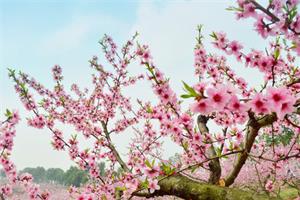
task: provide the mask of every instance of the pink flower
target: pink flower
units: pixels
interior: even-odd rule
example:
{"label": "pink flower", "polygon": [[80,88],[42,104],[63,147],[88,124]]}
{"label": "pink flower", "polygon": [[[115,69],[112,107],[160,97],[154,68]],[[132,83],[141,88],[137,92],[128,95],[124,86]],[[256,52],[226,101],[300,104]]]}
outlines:
{"label": "pink flower", "polygon": [[145,50],[142,56],[142,57],[144,60],[144,62],[149,62],[150,59],[152,59],[152,57],[149,50],[146,50],[146,52]]}
{"label": "pink flower", "polygon": [[151,180],[150,182],[149,180],[149,185],[150,193],[154,193],[155,190],[159,190],[160,188],[160,186],[158,184],[158,180]]}
{"label": "pink flower", "polygon": [[241,143],[243,138],[242,132],[238,131],[235,136],[236,136],[236,140],[237,138],[238,143]]}
{"label": "pink flower", "polygon": [[296,100],[296,98],[289,93],[288,89],[282,87],[280,88],[275,88],[271,87],[267,89],[267,97],[269,101],[270,99],[271,105],[271,109],[272,111],[277,113],[277,117],[280,119],[284,118],[284,116],[288,113],[292,112],[294,109],[293,105],[295,104]]}
{"label": "pink flower", "polygon": [[298,42],[297,41],[295,50],[298,56],[300,56],[300,42]]}
{"label": "pink flower", "polygon": [[287,100],[288,90],[284,88],[277,88],[269,87],[267,90],[267,99],[271,101],[273,108],[275,108],[279,106],[284,102]]}
{"label": "pink flower", "polygon": [[254,97],[250,102],[251,107],[256,114],[265,114],[269,112],[269,105],[261,93],[257,93]]}
{"label": "pink flower", "polygon": [[9,121],[13,124],[13,125],[18,123],[20,121],[20,117],[18,111],[13,111],[12,115]]}
{"label": "pink flower", "polygon": [[36,128],[41,129],[45,126],[46,122],[45,117],[43,115],[39,115],[37,116],[32,119],[28,119],[28,125]]}
{"label": "pink flower", "polygon": [[238,112],[243,112],[247,110],[247,106],[246,105],[241,103],[237,97],[238,96],[233,95],[235,96],[232,96],[228,105],[228,107],[231,111]]}
{"label": "pink flower", "polygon": [[180,121],[181,121],[182,124],[187,125],[191,122],[191,116],[186,113],[184,113],[181,117]]}
{"label": "pink flower", "polygon": [[294,30],[298,32],[300,31],[300,18],[299,15],[296,19],[291,25]]}
{"label": "pink flower", "polygon": [[198,92],[201,93],[203,93],[207,84],[203,82],[199,82],[201,83],[198,83],[192,87]]}
{"label": "pink flower", "polygon": [[63,79],[61,78],[63,78],[61,74],[62,74],[62,68],[58,65],[56,65],[52,68],[53,78],[55,81],[59,81]]}
{"label": "pink flower", "polygon": [[275,11],[277,12],[281,10],[283,6],[283,3],[285,3],[281,0],[273,0],[272,3],[273,6]]}
{"label": "pink flower", "polygon": [[275,110],[277,114],[277,116],[279,119],[283,119],[285,115],[294,111],[295,109],[294,105],[296,101],[296,98],[292,96],[288,96],[290,97],[283,103],[278,107]]}
{"label": "pink flower", "polygon": [[294,7],[295,5],[296,7],[299,2],[299,0],[289,0],[288,2],[289,6]]}
{"label": "pink flower", "polygon": [[229,94],[227,93],[227,89],[224,87],[218,87],[216,88],[209,88],[207,89],[208,101],[217,111],[221,110],[225,107],[228,102],[230,98]]}
{"label": "pink flower", "polygon": [[92,196],[87,194],[80,194],[82,195],[78,196],[77,200],[93,200]]}
{"label": "pink flower", "polygon": [[145,173],[147,176],[147,177],[151,178],[155,178],[159,175],[160,169],[159,167],[155,166],[151,167],[153,168],[147,168],[145,169]]}
{"label": "pink flower", "polygon": [[244,7],[243,16],[246,17],[255,17],[257,14],[255,10],[255,6],[251,3],[246,3],[248,4],[244,4],[244,5],[243,9]]}
{"label": "pink flower", "polygon": [[8,196],[12,194],[12,186],[8,184],[1,186],[0,190],[3,195]]}
{"label": "pink flower", "polygon": [[203,48],[198,48],[194,50],[194,56],[197,57],[199,56],[202,57],[206,55],[206,50]]}
{"label": "pink flower", "polygon": [[193,137],[193,142],[196,142],[194,143],[199,144],[201,141],[201,135],[197,133],[198,134],[194,134]]}
{"label": "pink flower", "polygon": [[264,15],[260,14],[261,15],[258,15],[256,22],[254,25],[255,27],[255,29],[264,39],[267,38],[268,34],[267,28],[265,26],[263,22],[265,21],[263,21],[264,19]]}
{"label": "pink flower", "polygon": [[231,41],[233,42],[230,42],[228,46],[229,48],[228,54],[233,54],[237,56],[240,54],[240,50],[244,47],[236,41]]}
{"label": "pink flower", "polygon": [[273,58],[269,57],[264,57],[260,59],[258,65],[260,66],[258,66],[260,71],[263,72],[269,71],[271,69],[273,62]]}
{"label": "pink flower", "polygon": [[270,180],[268,180],[265,185],[265,189],[269,192],[272,192],[274,190],[274,186],[272,181]]}
{"label": "pink flower", "polygon": [[216,42],[213,43],[217,46],[216,47],[223,49],[226,45],[226,44],[228,41],[227,37],[226,39],[226,34],[222,32],[218,32],[220,33],[215,33],[216,37]]}
{"label": "pink flower", "polygon": [[203,99],[199,101],[198,101],[191,105],[191,111],[195,113],[200,113],[204,115],[210,114],[213,110],[212,106],[211,105],[209,100],[207,99]]}

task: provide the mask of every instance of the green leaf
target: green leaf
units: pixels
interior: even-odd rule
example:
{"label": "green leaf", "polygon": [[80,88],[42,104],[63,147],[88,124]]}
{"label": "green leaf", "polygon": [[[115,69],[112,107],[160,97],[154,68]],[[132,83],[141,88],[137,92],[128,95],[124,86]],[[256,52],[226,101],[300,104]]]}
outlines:
{"label": "green leaf", "polygon": [[150,65],[149,63],[145,63],[146,66],[149,72],[153,75],[154,75],[154,73],[153,69]]}
{"label": "green leaf", "polygon": [[176,169],[171,167],[171,166],[164,163],[162,163],[161,168],[165,175],[172,175],[176,170]]}
{"label": "green leaf", "polygon": [[290,129],[286,127],[283,126],[283,131],[278,135],[274,135],[272,138],[272,135],[265,134],[263,137],[264,141],[265,140],[267,145],[269,146],[273,145],[273,144],[277,146],[281,144],[284,146],[287,146],[291,141],[294,135],[294,132]]}
{"label": "green leaf", "polygon": [[280,51],[279,48],[275,48],[277,49],[274,51],[274,56],[275,60],[279,60],[278,59],[280,55]]}
{"label": "green leaf", "polygon": [[12,112],[8,109],[6,109],[5,115],[7,118],[11,118],[12,116]]}
{"label": "green leaf", "polygon": [[77,138],[77,134],[75,133],[76,134],[72,134],[71,137],[72,139],[76,140]]}
{"label": "green leaf", "polygon": [[61,98],[60,96],[60,100],[64,105],[65,100],[66,99],[62,96]]}
{"label": "green leaf", "polygon": [[19,85],[22,89],[24,92],[26,90],[25,83],[20,83]]}
{"label": "green leaf", "polygon": [[8,68],[9,74],[8,72],[9,77],[14,77],[15,75],[15,70],[13,69]]}
{"label": "green leaf", "polygon": [[288,12],[288,9],[287,5],[284,5],[283,8],[285,12]]}
{"label": "green leaf", "polygon": [[211,32],[213,33],[209,35],[216,40],[218,39],[216,34],[214,33],[216,32]]}
{"label": "green leaf", "polygon": [[143,182],[141,182],[140,187],[143,188],[148,188],[149,184],[148,180],[147,179]]}
{"label": "green leaf", "polygon": [[234,11],[237,12],[235,11],[239,12],[243,12],[244,10],[242,8],[230,6],[231,7],[226,8],[227,11]]}
{"label": "green leaf", "polygon": [[196,165],[191,167],[191,172],[194,173],[198,168],[198,166]]}
{"label": "green leaf", "polygon": [[190,98],[195,96],[188,94],[184,94],[180,96],[181,98],[185,99]]}
{"label": "green leaf", "polygon": [[292,139],[294,135],[294,133],[291,129],[284,127],[283,129],[283,133],[278,136],[281,143],[285,146],[287,146],[289,144]]}
{"label": "green leaf", "polygon": [[153,112],[150,106],[147,106],[146,111],[148,113],[152,113]]}
{"label": "green leaf", "polygon": [[194,89],[194,88],[191,87],[183,81],[182,80],[184,87],[184,89],[188,92],[190,93],[188,94],[194,97],[197,97],[198,95]]}
{"label": "green leaf", "polygon": [[284,45],[287,46],[287,41],[284,37],[282,40]]}
{"label": "green leaf", "polygon": [[292,22],[294,18],[297,14],[297,7],[296,6],[294,7],[289,11],[288,18],[289,22]]}
{"label": "green leaf", "polygon": [[233,145],[232,141],[228,142],[231,143],[229,145],[229,149],[232,150],[233,150]]}
{"label": "green leaf", "polygon": [[42,99],[39,103],[38,101],[38,105],[43,106],[45,102],[45,99]]}
{"label": "green leaf", "polygon": [[125,191],[126,189],[126,187],[122,186],[124,187],[120,187],[118,186],[114,189],[117,191]]}
{"label": "green leaf", "polygon": [[163,172],[167,175],[168,175],[171,168],[169,167],[171,166],[169,166],[164,163],[163,162],[161,167]]}
{"label": "green leaf", "polygon": [[221,156],[221,147],[220,149],[219,147],[215,149],[216,151],[217,156]]}
{"label": "green leaf", "polygon": [[101,200],[107,200],[106,194],[105,196],[104,194],[101,196]]}
{"label": "green leaf", "polygon": [[295,49],[293,48],[297,48],[297,43],[293,41],[292,44],[293,45],[289,48]]}
{"label": "green leaf", "polygon": [[155,160],[154,158],[151,165],[154,166],[155,162]]}
{"label": "green leaf", "polygon": [[152,167],[149,161],[147,160],[145,160],[145,165],[150,168],[152,168]]}
{"label": "green leaf", "polygon": [[182,143],[183,148],[186,150],[188,150],[188,142],[183,142],[185,143]]}
{"label": "green leaf", "polygon": [[174,174],[176,171],[176,169],[174,168],[172,169],[171,170],[169,174],[170,175]]}

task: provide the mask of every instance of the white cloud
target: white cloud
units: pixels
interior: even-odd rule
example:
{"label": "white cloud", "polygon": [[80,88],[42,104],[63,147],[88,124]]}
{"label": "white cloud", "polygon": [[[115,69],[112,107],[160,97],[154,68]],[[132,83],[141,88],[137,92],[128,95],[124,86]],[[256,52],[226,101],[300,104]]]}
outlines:
{"label": "white cloud", "polygon": [[112,24],[119,24],[121,23],[112,18],[108,16],[104,16],[99,14],[95,15],[87,16],[78,16],[73,18],[71,22],[68,22],[68,24],[47,35],[41,42],[41,50],[46,51],[46,53],[57,53],[64,52],[80,47],[85,40],[88,39],[89,35],[97,32],[100,28],[107,27],[111,27]]}
{"label": "white cloud", "polygon": [[[203,1],[191,0],[189,1],[173,1],[159,8],[155,3],[143,1],[140,5],[136,23],[132,28],[132,32],[136,30],[140,32],[140,39],[150,46],[154,59],[158,66],[172,79],[171,81],[177,91],[181,89],[181,80],[193,82],[193,49],[195,44],[196,28],[198,24],[204,24],[204,35],[208,49],[212,52],[216,52],[216,50],[211,48],[209,34],[213,31],[222,31],[226,32],[229,38],[241,41],[245,47],[252,48],[259,48],[263,50],[263,46],[264,42],[253,30],[252,24],[248,21],[237,21],[233,13],[224,10],[233,3],[225,3],[217,0],[211,1]],[[228,60],[239,75],[244,76],[251,83],[256,85],[260,81],[261,75],[254,70],[246,69],[240,66],[242,64],[235,62],[230,56]],[[254,77],[249,76],[249,71],[252,76]]]}

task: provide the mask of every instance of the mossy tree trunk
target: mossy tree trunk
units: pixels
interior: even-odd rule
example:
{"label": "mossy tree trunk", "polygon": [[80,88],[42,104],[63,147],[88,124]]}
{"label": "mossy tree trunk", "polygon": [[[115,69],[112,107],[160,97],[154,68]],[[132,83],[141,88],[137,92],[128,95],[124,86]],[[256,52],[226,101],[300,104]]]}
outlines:
{"label": "mossy tree trunk", "polygon": [[276,200],[278,198],[271,198],[266,195],[256,194],[252,192],[245,191],[238,189],[234,188],[222,187],[206,183],[200,183],[178,174],[179,175],[174,175],[164,179],[159,182],[160,189],[151,194],[147,192],[138,192],[133,195],[137,196],[149,198],[154,197],[168,195],[176,196],[188,200],[268,200],[272,199]]}

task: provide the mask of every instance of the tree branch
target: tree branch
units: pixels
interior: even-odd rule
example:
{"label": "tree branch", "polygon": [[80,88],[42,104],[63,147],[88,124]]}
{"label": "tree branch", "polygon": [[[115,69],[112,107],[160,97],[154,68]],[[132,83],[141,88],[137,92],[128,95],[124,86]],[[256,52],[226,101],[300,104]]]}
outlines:
{"label": "tree branch", "polygon": [[118,152],[112,143],[109,133],[107,129],[107,124],[102,121],[101,120],[102,127],[104,131],[106,139],[108,140],[108,146],[109,148],[113,153],[116,158],[117,161],[120,165],[122,169],[126,172],[130,172],[130,171],[126,164],[122,159]]}
{"label": "tree branch", "polygon": [[234,165],[232,170],[226,178],[225,181],[225,185],[228,186],[232,185],[240,172],[247,159],[252,147],[256,137],[258,134],[260,128],[271,124],[277,120],[276,114],[274,113],[265,116],[257,120],[254,115],[253,113],[249,112],[249,119],[250,117],[248,124],[246,137],[244,143],[244,151],[241,153],[239,153],[236,161]]}
{"label": "tree branch", "polygon": [[[209,158],[215,157],[215,158],[210,161],[209,164],[210,174],[209,179],[209,183],[216,184],[218,183],[221,176],[221,167],[220,162],[215,150],[213,144],[211,144],[210,149],[209,147],[208,154]],[[203,116],[204,115],[199,115],[197,119],[198,126],[200,130],[201,133],[210,133],[206,124],[208,120],[207,117]]]}
{"label": "tree branch", "polygon": [[[170,195],[179,197],[184,199],[191,200],[246,200],[244,199],[251,200],[267,200],[272,199],[265,195],[259,195],[252,192],[249,192],[238,189],[232,188],[222,187],[210,184],[197,182],[179,174],[172,176],[167,178],[159,182],[160,190],[157,190],[153,193],[149,193],[145,191],[139,192],[134,193],[133,196],[143,197],[150,198],[158,196]],[[274,200],[277,198],[273,198]]]}

